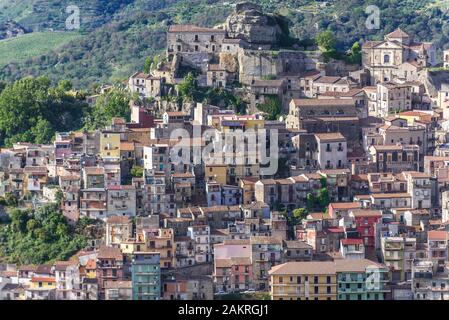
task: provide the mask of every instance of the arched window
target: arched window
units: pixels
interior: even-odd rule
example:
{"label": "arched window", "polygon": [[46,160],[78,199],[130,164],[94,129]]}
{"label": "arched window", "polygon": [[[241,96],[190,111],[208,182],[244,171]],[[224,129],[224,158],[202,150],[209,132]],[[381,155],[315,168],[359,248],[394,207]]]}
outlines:
{"label": "arched window", "polygon": [[386,54],[385,56],[384,54],[384,63],[390,63],[390,55]]}

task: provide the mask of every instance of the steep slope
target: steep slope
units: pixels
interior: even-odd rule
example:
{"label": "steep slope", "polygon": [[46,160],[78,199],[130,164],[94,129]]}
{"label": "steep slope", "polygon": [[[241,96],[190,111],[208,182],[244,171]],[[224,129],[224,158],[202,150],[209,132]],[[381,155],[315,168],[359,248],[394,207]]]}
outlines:
{"label": "steep slope", "polygon": [[[95,0],[89,2],[89,9],[92,14],[82,18],[91,29],[81,40],[77,39],[64,46],[37,56],[23,62],[12,62],[0,69],[0,79],[11,80],[28,75],[46,75],[55,81],[65,78],[71,79],[77,87],[88,86],[94,83],[111,82],[121,80],[134,71],[143,68],[145,57],[164,49],[166,25],[180,23],[190,23],[206,26],[211,26],[224,22],[238,0],[132,0],[118,1]],[[278,13],[290,19],[291,34],[299,39],[312,38],[319,32],[328,29],[334,32],[340,49],[347,49],[356,41],[364,41],[370,39],[380,39],[386,34],[399,27],[417,36],[418,40],[434,41],[440,49],[449,46],[449,18],[447,6],[440,0],[379,0],[374,2],[380,8],[380,29],[368,30],[365,25],[368,15],[365,11],[368,6],[374,3],[370,0],[331,0],[324,2],[308,0],[260,0],[255,2],[261,4],[267,13]],[[61,4],[69,3],[69,0],[52,1],[58,8],[48,7],[48,15],[56,17],[51,22],[42,22],[45,15],[40,9],[45,1],[40,0],[14,1],[22,3],[33,2],[33,15],[29,6],[21,9],[9,7],[8,12],[14,11],[17,20],[27,26],[37,25],[46,26],[52,23],[57,26],[61,24],[59,17]],[[0,8],[7,1],[0,0]]]}
{"label": "steep slope", "polygon": [[92,30],[110,21],[114,15],[124,9],[127,5],[132,4],[135,0],[99,0],[79,1],[75,2],[70,0],[54,0],[50,1],[44,0],[0,0],[0,22],[12,20],[31,30],[39,30],[52,29],[61,31],[65,29],[65,22],[70,14],[66,12],[67,6],[75,5],[79,7],[82,28],[86,30]]}

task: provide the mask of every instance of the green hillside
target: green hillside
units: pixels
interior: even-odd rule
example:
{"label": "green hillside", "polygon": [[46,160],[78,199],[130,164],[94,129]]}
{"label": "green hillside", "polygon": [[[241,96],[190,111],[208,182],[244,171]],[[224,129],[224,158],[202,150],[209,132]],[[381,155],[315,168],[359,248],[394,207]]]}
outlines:
{"label": "green hillside", "polygon": [[[54,81],[68,78],[72,80],[75,87],[88,87],[93,84],[118,81],[137,70],[142,69],[147,56],[162,51],[165,46],[165,33],[169,24],[190,23],[206,26],[212,26],[223,21],[233,9],[233,5],[241,0],[95,0],[83,2],[81,10],[82,28],[87,33],[85,37],[69,41],[66,45],[44,53],[39,52],[25,61],[2,60],[10,63],[0,69],[0,80],[11,81],[27,75],[45,75]],[[266,12],[278,13],[287,17],[290,21],[291,34],[300,39],[313,38],[322,30],[332,30],[337,40],[337,47],[341,50],[349,49],[354,42],[380,39],[386,34],[399,27],[416,36],[418,40],[433,41],[440,50],[449,46],[449,16],[447,6],[443,0],[335,0],[321,1],[303,0],[258,0]],[[0,5],[9,4],[5,12],[0,11],[0,23],[7,15],[27,27],[39,26],[42,30],[51,26],[62,27],[60,16],[69,0],[50,1],[36,0],[12,0],[20,6],[12,6],[10,0],[0,0]],[[380,29],[367,30],[365,25],[368,15],[365,11],[366,7],[374,4],[380,8]]]}
{"label": "green hillside", "polygon": [[19,63],[31,58],[47,53],[48,51],[56,49],[73,40],[82,37],[79,33],[73,32],[39,32],[28,34],[15,38],[0,41],[0,68],[12,62]]}

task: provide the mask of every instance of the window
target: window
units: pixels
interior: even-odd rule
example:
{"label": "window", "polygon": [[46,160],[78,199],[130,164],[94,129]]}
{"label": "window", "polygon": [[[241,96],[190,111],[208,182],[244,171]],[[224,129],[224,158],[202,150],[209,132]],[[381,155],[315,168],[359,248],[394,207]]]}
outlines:
{"label": "window", "polygon": [[384,54],[384,63],[390,63],[390,55],[386,54],[385,56]]}

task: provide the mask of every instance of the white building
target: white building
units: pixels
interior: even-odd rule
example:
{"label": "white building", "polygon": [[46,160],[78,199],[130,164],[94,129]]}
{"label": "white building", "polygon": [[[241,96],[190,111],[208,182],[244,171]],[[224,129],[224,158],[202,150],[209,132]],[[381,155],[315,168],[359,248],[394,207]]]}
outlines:
{"label": "white building", "polygon": [[194,248],[195,255],[195,259],[196,263],[203,263],[211,261],[211,256],[212,250],[211,252],[210,235],[210,227],[207,225],[201,225],[199,226],[192,226],[188,227],[188,231],[187,233],[189,237],[195,241]]}
{"label": "white building", "polygon": [[317,142],[317,150],[315,155],[315,159],[321,169],[331,169],[342,168],[346,167],[347,163],[347,142],[344,136],[340,133],[320,133],[314,135]]}

